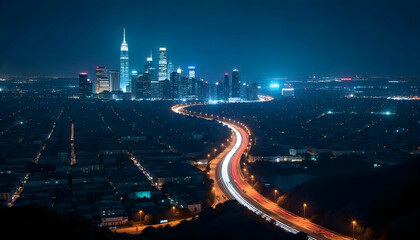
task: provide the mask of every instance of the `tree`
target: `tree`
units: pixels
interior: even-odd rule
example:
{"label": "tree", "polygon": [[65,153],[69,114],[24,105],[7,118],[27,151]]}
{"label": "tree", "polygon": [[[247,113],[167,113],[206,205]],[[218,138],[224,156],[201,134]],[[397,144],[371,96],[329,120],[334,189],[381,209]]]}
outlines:
{"label": "tree", "polygon": [[145,215],[143,220],[144,224],[149,225],[154,223],[154,218],[152,214],[147,214]]}

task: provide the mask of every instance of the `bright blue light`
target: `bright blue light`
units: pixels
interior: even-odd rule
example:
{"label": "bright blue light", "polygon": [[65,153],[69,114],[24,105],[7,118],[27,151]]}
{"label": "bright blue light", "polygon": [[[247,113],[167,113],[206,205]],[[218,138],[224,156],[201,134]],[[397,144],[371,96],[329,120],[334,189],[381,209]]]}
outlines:
{"label": "bright blue light", "polygon": [[271,83],[273,84],[270,84],[270,88],[279,88],[280,87],[279,84],[275,83]]}

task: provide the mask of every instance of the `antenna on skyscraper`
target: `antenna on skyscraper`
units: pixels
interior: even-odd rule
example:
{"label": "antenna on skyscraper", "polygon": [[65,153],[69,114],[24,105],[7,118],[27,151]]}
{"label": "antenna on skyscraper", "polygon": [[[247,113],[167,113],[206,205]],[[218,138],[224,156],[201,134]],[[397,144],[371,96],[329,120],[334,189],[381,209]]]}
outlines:
{"label": "antenna on skyscraper", "polygon": [[125,26],[123,29],[123,42],[125,42]]}

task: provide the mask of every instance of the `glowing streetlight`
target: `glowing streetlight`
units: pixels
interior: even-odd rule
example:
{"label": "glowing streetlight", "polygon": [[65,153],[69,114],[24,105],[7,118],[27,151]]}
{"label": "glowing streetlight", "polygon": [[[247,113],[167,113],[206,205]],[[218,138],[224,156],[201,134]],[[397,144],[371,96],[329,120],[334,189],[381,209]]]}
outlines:
{"label": "glowing streetlight", "polygon": [[304,219],[306,219],[306,210],[307,204],[305,203],[303,204],[304,212]]}
{"label": "glowing streetlight", "polygon": [[355,239],[354,236],[355,227],[357,223],[354,219],[352,222],[353,235],[352,239],[353,237],[353,240]]}
{"label": "glowing streetlight", "polygon": [[139,226],[141,226],[141,219],[143,211],[141,209],[139,212]]}
{"label": "glowing streetlight", "polygon": [[277,199],[277,195],[278,191],[279,190],[275,189],[274,192],[275,196],[274,201],[275,203]]}

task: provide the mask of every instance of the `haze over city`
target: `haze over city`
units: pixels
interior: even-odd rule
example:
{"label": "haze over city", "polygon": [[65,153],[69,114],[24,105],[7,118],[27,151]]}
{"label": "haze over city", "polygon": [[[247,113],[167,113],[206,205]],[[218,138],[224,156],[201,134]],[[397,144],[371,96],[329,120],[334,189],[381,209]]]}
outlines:
{"label": "haze over city", "polygon": [[122,39],[122,28],[126,26],[132,66],[139,68],[152,49],[156,55],[158,47],[167,47],[176,66],[198,65],[203,76],[210,81],[218,81],[218,73],[237,68],[243,70],[243,77],[250,81],[264,81],[272,78],[308,75],[414,75],[420,72],[420,47],[416,43],[420,41],[418,14],[419,3],[414,1],[263,1],[148,1],[104,1],[13,1],[3,1],[0,8],[7,9],[0,17],[1,22],[0,75],[58,75],[70,76],[82,69],[89,72],[97,65],[107,65],[111,68],[118,67],[118,47]]}

